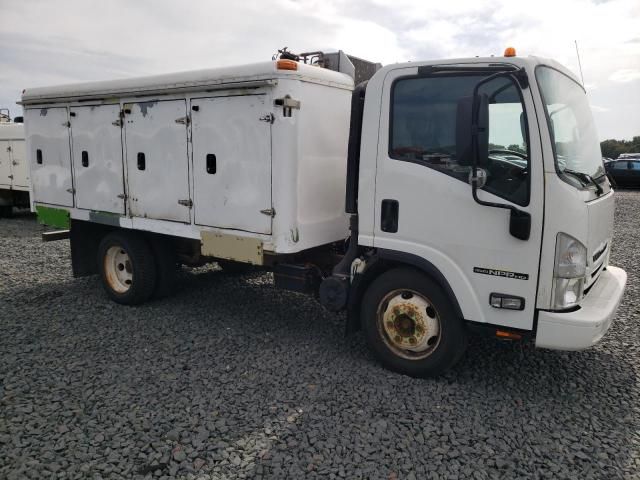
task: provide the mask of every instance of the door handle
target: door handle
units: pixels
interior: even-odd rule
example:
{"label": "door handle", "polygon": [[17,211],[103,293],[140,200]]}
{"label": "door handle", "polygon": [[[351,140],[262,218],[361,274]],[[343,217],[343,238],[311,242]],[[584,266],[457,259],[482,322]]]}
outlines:
{"label": "door handle", "polygon": [[399,207],[399,203],[397,200],[389,199],[383,199],[381,206],[381,230],[385,232],[394,233],[398,232]]}
{"label": "door handle", "polygon": [[206,172],[209,174],[215,174],[217,170],[217,159],[215,154],[207,154],[206,157]]}

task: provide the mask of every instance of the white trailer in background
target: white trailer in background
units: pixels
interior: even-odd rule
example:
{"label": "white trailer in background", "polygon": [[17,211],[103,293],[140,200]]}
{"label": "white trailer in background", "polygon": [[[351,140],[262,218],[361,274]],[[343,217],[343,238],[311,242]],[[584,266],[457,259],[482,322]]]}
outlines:
{"label": "white trailer in background", "polygon": [[30,206],[29,194],[30,186],[28,161],[26,156],[23,124],[19,122],[12,122],[8,114],[0,114],[0,216],[7,216],[11,214],[13,207],[26,207]]}
{"label": "white trailer in background", "polygon": [[412,375],[435,375],[452,366],[463,354],[469,333],[483,333],[507,340],[532,340],[539,348],[584,349],[598,342],[610,326],[625,289],[626,272],[609,265],[613,226],[614,194],[606,178],[596,134],[584,89],[569,71],[552,60],[516,57],[511,50],[505,56],[396,64],[382,68],[345,55],[316,52],[297,56],[285,51],[273,62],[142,78],[24,90],[23,96],[35,207],[41,222],[66,229],[54,237],[70,236],[74,275],[100,274],[107,293],[117,302],[134,305],[170,292],[176,264],[194,265],[217,260],[227,271],[249,264],[273,271],[276,286],[317,295],[327,308],[347,311],[347,331],[363,329],[373,351],[386,367]]}

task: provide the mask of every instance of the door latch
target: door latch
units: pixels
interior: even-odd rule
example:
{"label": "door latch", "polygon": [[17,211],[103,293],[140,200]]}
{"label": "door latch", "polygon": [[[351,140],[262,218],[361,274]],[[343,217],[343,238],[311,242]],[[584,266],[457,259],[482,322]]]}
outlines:
{"label": "door latch", "polygon": [[188,199],[181,199],[183,200],[178,200],[178,204],[182,205],[183,206],[191,208],[193,205],[193,204],[192,200]]}
{"label": "door latch", "polygon": [[74,188],[70,188],[66,190],[67,192],[71,194],[75,194],[76,190]]}
{"label": "door latch", "polygon": [[65,121],[67,122],[63,122],[61,125],[65,127],[70,128],[71,126],[71,122],[69,121]]}
{"label": "door latch", "polygon": [[292,109],[300,109],[301,102],[298,100],[294,100],[290,95],[286,95],[282,98],[275,99],[274,104],[283,108],[283,117],[292,117]]}
{"label": "door latch", "polygon": [[117,198],[124,200],[127,198],[126,194],[122,193],[124,194],[121,194],[117,195]]}
{"label": "door latch", "polygon": [[175,121],[175,123],[184,125],[188,125],[190,123],[190,119],[189,116],[185,116],[183,117],[177,118]]}
{"label": "door latch", "polygon": [[262,121],[272,124],[273,124],[275,120],[275,115],[274,117],[273,113],[268,113],[258,118],[261,122]]}
{"label": "door latch", "polygon": [[270,209],[266,209],[260,210],[260,213],[272,217],[274,217],[276,213],[274,209],[272,208],[268,208]]}
{"label": "door latch", "polygon": [[117,120],[113,122],[112,121],[112,125],[118,127],[122,127],[123,124],[121,119],[119,119]]}

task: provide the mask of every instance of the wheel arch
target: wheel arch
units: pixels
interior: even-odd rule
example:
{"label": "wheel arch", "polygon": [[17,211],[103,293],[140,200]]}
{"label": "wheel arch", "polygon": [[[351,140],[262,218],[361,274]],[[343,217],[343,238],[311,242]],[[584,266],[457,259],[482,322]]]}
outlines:
{"label": "wheel arch", "polygon": [[405,267],[415,269],[428,276],[442,288],[452,304],[457,316],[464,321],[462,310],[454,292],[446,278],[438,268],[426,259],[409,253],[386,249],[378,248],[368,260],[368,266],[363,273],[355,276],[350,288],[347,309],[347,316],[346,335],[361,329],[360,318],[361,302],[365,292],[373,281],[383,273],[394,268]]}

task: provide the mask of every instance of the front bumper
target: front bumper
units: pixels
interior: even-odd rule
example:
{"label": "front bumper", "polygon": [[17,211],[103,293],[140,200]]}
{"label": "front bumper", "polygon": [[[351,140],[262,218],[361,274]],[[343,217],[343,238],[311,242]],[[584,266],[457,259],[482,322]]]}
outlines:
{"label": "front bumper", "polygon": [[580,309],[570,312],[557,312],[539,311],[536,337],[535,342],[536,347],[564,350],[579,350],[587,348],[599,342],[610,327],[623,295],[627,278],[626,272],[620,268],[609,266],[600,275],[599,279],[587,294],[580,305]]}

